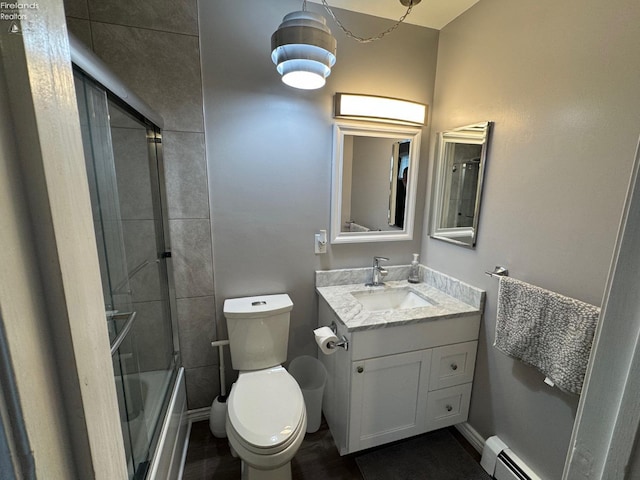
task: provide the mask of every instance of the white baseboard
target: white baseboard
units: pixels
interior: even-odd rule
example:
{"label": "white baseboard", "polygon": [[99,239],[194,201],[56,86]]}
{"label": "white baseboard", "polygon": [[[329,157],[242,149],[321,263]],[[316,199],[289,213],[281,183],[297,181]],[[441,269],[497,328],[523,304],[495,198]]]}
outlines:
{"label": "white baseboard", "polygon": [[191,423],[201,421],[208,420],[210,413],[210,407],[204,407],[197,409],[189,410],[187,413],[188,419]]}
{"label": "white baseboard", "polygon": [[485,440],[469,423],[465,422],[460,424],[455,425],[455,427],[465,438],[474,448],[477,451],[481,454],[484,448]]}

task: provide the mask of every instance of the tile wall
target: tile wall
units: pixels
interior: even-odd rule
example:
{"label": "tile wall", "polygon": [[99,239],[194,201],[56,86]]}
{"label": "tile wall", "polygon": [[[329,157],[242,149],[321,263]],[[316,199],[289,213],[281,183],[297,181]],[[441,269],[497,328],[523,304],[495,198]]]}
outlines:
{"label": "tile wall", "polygon": [[[216,332],[210,209],[206,170],[198,21],[196,0],[148,0],[133,2],[126,0],[64,0],[69,30],[85,43],[137,94],[164,118],[163,145],[169,219],[173,258],[182,362],[186,370],[188,409],[195,409],[208,406],[219,391],[217,352],[209,345],[216,337]],[[154,350],[150,341],[149,350]]]}

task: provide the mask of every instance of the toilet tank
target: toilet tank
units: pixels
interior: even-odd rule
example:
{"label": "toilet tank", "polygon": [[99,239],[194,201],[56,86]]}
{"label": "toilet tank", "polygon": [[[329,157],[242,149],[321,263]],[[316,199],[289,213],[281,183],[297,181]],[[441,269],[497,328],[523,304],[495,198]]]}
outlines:
{"label": "toilet tank", "polygon": [[288,344],[290,312],[294,306],[288,294],[279,294],[229,299],[225,300],[223,309],[227,324],[232,365],[235,370],[246,371],[263,369],[282,364],[286,361]]}

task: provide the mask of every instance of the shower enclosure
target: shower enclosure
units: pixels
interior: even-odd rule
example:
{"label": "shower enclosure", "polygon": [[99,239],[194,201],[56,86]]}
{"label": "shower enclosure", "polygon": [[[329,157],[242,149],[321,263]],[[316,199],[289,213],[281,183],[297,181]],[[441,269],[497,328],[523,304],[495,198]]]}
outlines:
{"label": "shower enclosure", "polygon": [[[123,86],[117,83],[103,67],[95,69],[85,62],[91,53],[81,49],[76,41],[71,41],[74,52],[74,75],[103,291],[105,311],[111,345],[111,351],[129,479],[153,478],[166,459],[161,458],[168,442],[169,453],[176,451],[177,440],[166,438],[167,431],[175,431],[169,424],[176,408],[184,412],[184,401],[180,402],[178,396],[182,377],[175,323],[175,305],[171,271],[163,180],[161,119],[132,94],[122,95]],[[130,103],[141,105],[148,115],[132,108]],[[112,90],[104,85],[115,85]]]}

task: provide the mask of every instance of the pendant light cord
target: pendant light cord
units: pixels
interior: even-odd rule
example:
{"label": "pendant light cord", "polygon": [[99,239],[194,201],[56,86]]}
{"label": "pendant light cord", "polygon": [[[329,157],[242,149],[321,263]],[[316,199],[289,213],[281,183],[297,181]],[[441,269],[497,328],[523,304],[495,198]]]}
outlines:
{"label": "pendant light cord", "polygon": [[[405,13],[398,20],[393,26],[375,36],[366,38],[358,36],[349,30],[338,20],[328,4],[326,0],[321,0],[324,7],[329,14],[346,36],[355,40],[360,43],[369,43],[381,39],[398,28],[398,27],[406,18],[411,13],[414,3],[410,2]],[[306,0],[303,0],[303,9],[306,9]]]}

